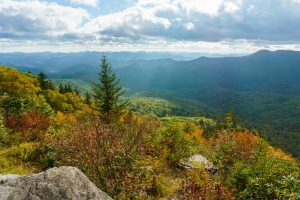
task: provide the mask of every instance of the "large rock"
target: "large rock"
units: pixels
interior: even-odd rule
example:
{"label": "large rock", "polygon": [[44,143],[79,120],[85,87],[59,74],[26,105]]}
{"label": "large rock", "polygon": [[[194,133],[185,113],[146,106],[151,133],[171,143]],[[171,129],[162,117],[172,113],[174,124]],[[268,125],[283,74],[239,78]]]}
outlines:
{"label": "large rock", "polygon": [[81,171],[76,168],[72,167],[60,167],[58,168],[53,168],[41,173],[35,174],[29,176],[9,175],[0,175],[0,199],[3,200],[112,200],[108,195],[97,188]]}
{"label": "large rock", "polygon": [[196,169],[202,167],[203,167],[207,170],[215,170],[216,168],[207,158],[199,154],[197,154],[190,157],[180,164],[180,166],[186,169]]}

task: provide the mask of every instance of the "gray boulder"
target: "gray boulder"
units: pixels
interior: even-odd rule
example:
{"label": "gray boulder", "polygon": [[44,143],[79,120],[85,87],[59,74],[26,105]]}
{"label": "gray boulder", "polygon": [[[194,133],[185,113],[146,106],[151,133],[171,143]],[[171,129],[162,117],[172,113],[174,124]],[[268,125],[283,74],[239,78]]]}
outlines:
{"label": "gray boulder", "polygon": [[76,168],[72,167],[60,167],[58,168],[53,168],[41,173],[35,174],[29,176],[9,175],[0,175],[0,199],[3,200],[113,200],[107,194],[97,188],[95,184],[90,181],[81,171]]}
{"label": "gray boulder", "polygon": [[180,166],[186,169],[197,169],[201,167],[203,167],[207,170],[215,170],[216,168],[207,158],[199,154],[197,154],[188,158],[181,163]]}

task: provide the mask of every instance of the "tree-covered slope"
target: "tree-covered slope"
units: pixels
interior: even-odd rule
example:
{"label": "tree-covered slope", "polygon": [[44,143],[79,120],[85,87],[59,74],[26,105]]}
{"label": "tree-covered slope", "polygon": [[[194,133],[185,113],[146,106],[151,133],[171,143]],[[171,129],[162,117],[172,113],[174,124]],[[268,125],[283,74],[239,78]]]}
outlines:
{"label": "tree-covered slope", "polygon": [[[184,112],[180,111],[176,114],[181,114],[188,110],[190,114],[195,116],[199,113],[203,116],[211,116],[233,110],[248,127],[257,128],[262,131],[268,130],[268,137],[272,142],[299,157],[300,133],[299,119],[300,71],[300,52],[294,51],[260,51],[251,55],[239,57],[227,57],[213,58],[203,57],[188,61],[176,61],[169,59],[160,59],[164,56],[153,57],[142,54],[120,54],[119,59],[117,54],[109,54],[112,58],[112,63],[116,73],[121,80],[121,84],[125,87],[129,94],[134,94],[138,92],[147,93],[146,97],[157,97],[173,101],[178,100],[182,102],[186,108]],[[47,64],[55,63],[56,74],[50,74],[53,79],[75,79],[80,81],[72,81],[73,85],[77,82],[78,88],[82,91],[91,81],[97,81],[97,64],[101,55],[96,57],[97,53],[73,54],[79,58],[71,60],[65,53],[61,58],[56,54],[52,61]],[[41,66],[33,63],[37,70]],[[41,54],[39,61],[45,57]],[[93,59],[89,59],[92,54]],[[46,62],[41,60],[41,64]]]}
{"label": "tree-covered slope", "polygon": [[[71,90],[60,90],[41,74],[37,76],[29,73],[21,73],[13,69],[5,67],[0,67],[0,174],[7,174],[13,173],[28,174],[41,171],[47,168],[55,166],[73,166],[78,168],[86,174],[100,189],[106,192],[115,199],[214,199],[296,199],[300,196],[299,189],[299,161],[281,150],[273,147],[264,140],[256,130],[247,129],[230,113],[215,119],[204,117],[168,116],[181,107],[180,101],[174,99],[147,97],[145,92],[133,98],[133,104],[119,113],[113,121],[103,121],[103,110],[99,110],[93,99],[89,101]],[[190,168],[186,169],[186,161],[193,157],[205,158],[213,166],[209,168],[201,161],[191,161]]]}

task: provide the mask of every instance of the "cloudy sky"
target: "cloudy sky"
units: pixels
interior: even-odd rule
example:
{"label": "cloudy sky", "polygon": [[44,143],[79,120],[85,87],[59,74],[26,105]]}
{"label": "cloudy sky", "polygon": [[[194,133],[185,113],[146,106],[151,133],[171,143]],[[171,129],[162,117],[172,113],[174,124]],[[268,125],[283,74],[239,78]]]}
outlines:
{"label": "cloudy sky", "polygon": [[262,49],[285,49],[300,50],[300,0],[134,0],[0,0],[0,52],[17,51],[83,51],[87,50],[112,51],[137,51],[141,50],[152,51],[176,51],[218,53],[247,53]]}

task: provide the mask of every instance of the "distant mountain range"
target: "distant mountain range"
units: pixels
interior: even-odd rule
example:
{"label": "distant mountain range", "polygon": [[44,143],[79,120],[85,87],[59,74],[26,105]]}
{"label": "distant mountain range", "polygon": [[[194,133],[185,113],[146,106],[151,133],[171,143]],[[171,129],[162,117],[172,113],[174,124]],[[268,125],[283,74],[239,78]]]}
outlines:
{"label": "distant mountain range", "polygon": [[[233,109],[247,126],[256,128],[269,134],[265,135],[276,145],[280,146],[297,156],[300,157],[300,52],[294,51],[269,51],[263,50],[250,55],[237,57],[202,57],[195,59],[191,56],[176,54],[166,54],[138,52],[134,53],[127,52],[123,53],[106,53],[122,83],[128,90],[130,94],[138,92],[150,96],[158,96],[167,98],[188,99],[199,102],[199,104],[214,109],[215,113],[221,114]],[[30,70],[34,73],[41,71],[48,73],[53,79],[75,79],[87,82],[96,81],[99,68],[99,61],[102,54],[97,52],[85,52],[68,54],[60,53],[44,53],[26,54],[22,53],[0,54],[0,65],[8,65],[24,71]]]}
{"label": "distant mountain range", "polygon": [[[76,68],[81,67],[82,69],[91,68],[90,70],[97,68],[100,61],[100,59],[103,55],[107,56],[115,68],[121,67],[127,64],[129,61],[140,60],[167,59],[165,58],[176,60],[190,60],[198,57],[198,56],[204,54],[191,53],[187,53],[183,55],[178,53],[171,53],[149,52],[96,52],[88,51],[90,52],[66,53],[53,53],[49,52],[31,53],[23,53],[19,52],[13,53],[0,53],[0,65],[5,65],[15,67],[22,70],[28,70],[32,71],[41,70],[48,73],[54,73],[70,68]],[[217,54],[212,56],[218,56]]]}
{"label": "distant mountain range", "polygon": [[130,88],[141,89],[150,89],[183,90],[204,91],[209,87],[227,89],[241,91],[273,92],[283,94],[300,94],[300,52],[286,51],[278,51],[274,52],[266,51],[261,51],[248,56],[240,57],[209,58],[205,57],[189,61],[183,61],[157,60],[149,62],[139,61],[127,67],[121,68],[116,70],[124,84]]}

